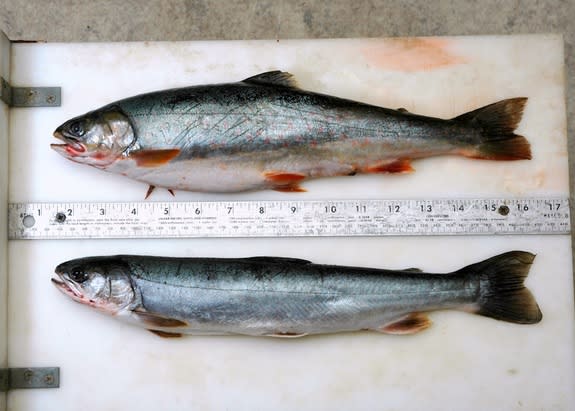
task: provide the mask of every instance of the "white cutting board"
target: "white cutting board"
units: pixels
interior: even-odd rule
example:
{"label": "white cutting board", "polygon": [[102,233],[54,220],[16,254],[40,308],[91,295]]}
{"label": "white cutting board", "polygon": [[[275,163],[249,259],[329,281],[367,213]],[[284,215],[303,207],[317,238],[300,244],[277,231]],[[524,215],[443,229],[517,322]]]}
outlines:
{"label": "white cutting board", "polygon": [[[570,236],[493,236],[489,237],[368,238],[22,241],[9,243],[9,365],[14,366],[61,366],[62,382],[59,390],[15,391],[8,395],[9,410],[156,410],[160,409],[389,410],[453,410],[568,409],[575,407],[574,312]],[[412,175],[369,175],[306,182],[307,193],[259,192],[232,196],[176,192],[176,200],[261,199],[423,198],[569,195],[564,97],[563,44],[560,35],[395,39],[90,44],[13,44],[11,82],[15,85],[62,86],[61,108],[11,109],[9,201],[142,201],[146,185],[67,161],[49,148],[52,132],[62,121],[120,98],[157,89],[206,83],[237,81],[264,71],[279,69],[293,73],[302,88],[393,108],[403,107],[412,112],[448,118],[507,97],[530,97],[518,131],[532,143],[533,161],[495,162],[443,157],[415,162]],[[306,258],[315,262],[402,269],[412,266],[435,272],[454,270],[502,252],[519,249],[538,254],[527,282],[539,303],[544,317],[539,325],[521,326],[459,312],[432,313],[434,327],[414,336],[393,336],[364,332],[285,340],[242,337],[192,337],[163,340],[144,330],[112,320],[66,299],[49,282],[55,266],[66,259],[90,255],[130,253],[178,256],[243,256],[270,255]],[[171,200],[167,191],[155,190],[152,200]]]}

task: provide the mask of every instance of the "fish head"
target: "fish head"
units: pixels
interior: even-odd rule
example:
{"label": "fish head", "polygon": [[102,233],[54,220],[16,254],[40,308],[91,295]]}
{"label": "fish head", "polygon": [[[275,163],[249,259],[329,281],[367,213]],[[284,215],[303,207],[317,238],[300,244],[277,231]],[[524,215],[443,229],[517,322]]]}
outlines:
{"label": "fish head", "polygon": [[135,141],[135,132],[129,119],[117,105],[104,109],[93,111],[71,119],[59,126],[54,133],[54,137],[64,142],[64,144],[51,144],[51,148],[66,158],[79,163],[86,164],[101,168],[108,166],[118,159]]}
{"label": "fish head", "polygon": [[52,278],[53,284],[63,293],[77,302],[84,304],[111,315],[115,315],[125,309],[130,309],[137,301],[137,296],[131,278],[129,265],[118,258],[104,257],[88,257],[67,261],[57,266],[55,270],[57,278]]}

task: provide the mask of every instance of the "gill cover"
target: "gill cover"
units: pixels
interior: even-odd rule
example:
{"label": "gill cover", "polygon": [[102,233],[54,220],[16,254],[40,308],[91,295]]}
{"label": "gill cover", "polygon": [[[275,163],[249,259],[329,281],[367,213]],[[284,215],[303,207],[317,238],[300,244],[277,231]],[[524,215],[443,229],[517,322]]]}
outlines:
{"label": "gill cover", "polygon": [[106,313],[114,315],[123,310],[131,308],[139,301],[139,297],[135,291],[131,280],[129,265],[121,260],[107,257],[87,257],[68,261],[57,266],[55,271],[59,278],[52,280],[56,287],[75,301],[92,307]]}
{"label": "gill cover", "polygon": [[102,168],[108,166],[121,156],[127,149],[135,143],[136,135],[129,119],[118,106],[109,106],[74,118],[64,123],[55,130],[54,136],[66,144],[52,144],[51,147],[65,157],[77,162]]}

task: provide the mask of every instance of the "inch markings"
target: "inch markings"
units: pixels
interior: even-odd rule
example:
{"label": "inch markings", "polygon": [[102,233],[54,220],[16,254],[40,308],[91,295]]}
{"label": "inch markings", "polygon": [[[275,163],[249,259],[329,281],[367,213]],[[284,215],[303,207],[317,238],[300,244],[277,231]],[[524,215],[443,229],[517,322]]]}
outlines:
{"label": "inch markings", "polygon": [[245,237],[357,236],[414,235],[477,235],[500,234],[566,234],[570,232],[569,204],[567,198],[538,198],[520,199],[489,198],[485,199],[383,200],[267,201],[179,202],[61,203],[9,203],[9,239],[145,238]]}

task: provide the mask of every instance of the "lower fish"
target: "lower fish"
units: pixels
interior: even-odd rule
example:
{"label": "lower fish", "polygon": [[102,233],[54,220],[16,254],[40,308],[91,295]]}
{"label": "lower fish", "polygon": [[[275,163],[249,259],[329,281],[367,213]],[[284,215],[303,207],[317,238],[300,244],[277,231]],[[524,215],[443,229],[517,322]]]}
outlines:
{"label": "lower fish", "polygon": [[256,336],[297,337],[314,334],[367,330],[393,334],[412,334],[427,328],[432,324],[426,313],[433,310],[455,309],[513,323],[524,324],[538,323],[543,315],[531,293],[523,284],[535,256],[529,252],[511,251],[446,274],[425,273],[416,269],[394,270],[314,264],[307,260],[277,257],[227,258],[176,258],[122,255],[79,258],[62,263],[55,270],[57,277],[51,280],[59,290],[73,300],[119,319],[141,326],[163,337],[179,337],[183,334],[212,335],[238,334]]}
{"label": "lower fish", "polygon": [[306,191],[300,184],[309,179],[370,173],[402,173],[412,171],[411,160],[435,156],[454,155],[477,159],[509,161],[531,159],[530,142],[513,132],[521,120],[527,98],[518,97],[500,101],[450,119],[442,119],[417,115],[402,109],[394,110],[304,90],[298,87],[292,75],[284,72],[274,71],[257,75],[235,83],[203,85],[152,92],[117,101],[67,121],[57,128],[53,134],[64,144],[51,144],[52,148],[64,157],[76,162],[121,175],[149,184],[148,196],[154,187],[203,192],[237,192],[268,189],[290,192]]}

